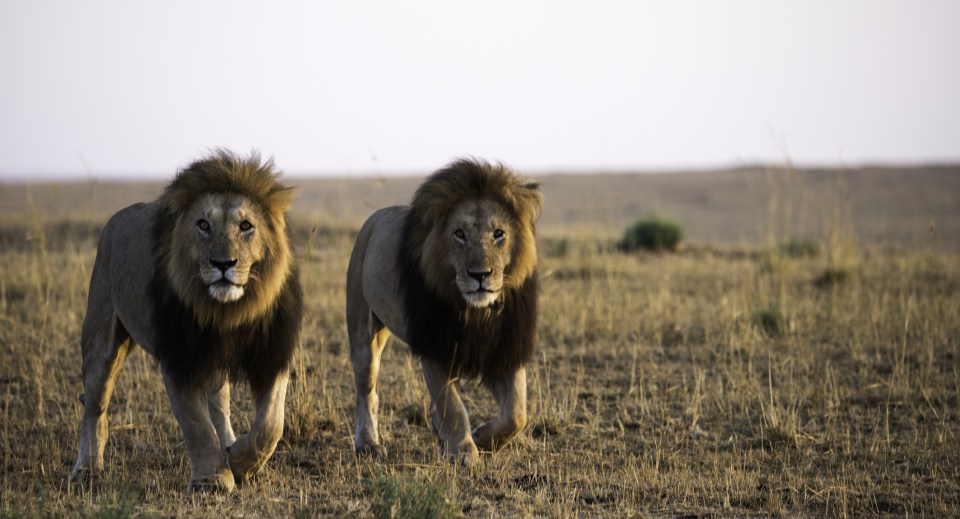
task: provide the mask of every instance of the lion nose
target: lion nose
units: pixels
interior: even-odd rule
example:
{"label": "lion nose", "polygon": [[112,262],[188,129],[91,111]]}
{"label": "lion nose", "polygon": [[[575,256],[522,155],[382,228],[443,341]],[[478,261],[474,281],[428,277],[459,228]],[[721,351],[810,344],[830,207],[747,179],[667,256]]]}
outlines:
{"label": "lion nose", "polygon": [[468,272],[468,275],[480,282],[487,278],[493,273],[490,269],[486,271],[472,271]]}
{"label": "lion nose", "polygon": [[221,261],[211,259],[210,262],[211,265],[217,268],[224,273],[228,270],[233,267],[237,264],[237,260],[233,260]]}

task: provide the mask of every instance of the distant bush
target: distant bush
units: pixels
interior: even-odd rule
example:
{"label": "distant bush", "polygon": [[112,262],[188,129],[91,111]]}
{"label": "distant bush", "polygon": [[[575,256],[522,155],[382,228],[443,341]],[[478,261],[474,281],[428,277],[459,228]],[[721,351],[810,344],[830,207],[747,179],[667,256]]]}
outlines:
{"label": "distant bush", "polygon": [[654,251],[675,251],[683,236],[683,230],[680,224],[652,215],[636,221],[625,231],[623,239],[619,245],[622,251],[633,251],[639,249]]}
{"label": "distant bush", "polygon": [[759,308],[754,311],[751,317],[752,323],[770,337],[779,337],[786,331],[786,319],[783,314],[777,306],[768,306],[770,307]]}
{"label": "distant bush", "polygon": [[565,257],[568,255],[570,248],[570,241],[566,238],[547,238],[543,240],[545,255],[549,257]]}
{"label": "distant bush", "polygon": [[839,285],[845,282],[848,278],[848,271],[844,269],[826,269],[821,275],[814,280],[815,287],[826,288]]}
{"label": "distant bush", "polygon": [[806,257],[810,258],[817,257],[820,252],[820,247],[817,242],[810,240],[803,240],[793,239],[781,245],[781,252],[788,257],[797,258],[802,258]]}

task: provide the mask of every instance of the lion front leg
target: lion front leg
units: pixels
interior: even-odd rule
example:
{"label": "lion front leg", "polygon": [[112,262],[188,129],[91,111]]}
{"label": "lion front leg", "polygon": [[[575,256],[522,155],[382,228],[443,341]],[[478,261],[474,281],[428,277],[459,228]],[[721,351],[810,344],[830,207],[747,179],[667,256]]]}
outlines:
{"label": "lion front leg", "polygon": [[485,450],[495,450],[508,442],[520,432],[526,424],[526,375],[525,368],[521,366],[513,376],[500,380],[494,381],[488,385],[499,408],[499,414],[496,419],[483,423],[474,430],[472,436],[478,448]]}
{"label": "lion front leg", "polygon": [[456,384],[456,380],[451,378],[449,369],[432,361],[424,359],[422,365],[425,381],[431,398],[434,415],[434,424],[438,431],[444,453],[451,462],[459,462],[469,466],[476,464],[479,459],[479,452],[471,436],[469,418],[458,391]]}
{"label": "lion front leg", "polygon": [[207,490],[228,492],[233,490],[235,486],[234,476],[221,453],[219,437],[210,417],[209,401],[202,389],[184,390],[178,387],[168,375],[164,374],[164,381],[173,412],[180,426],[191,463],[191,476],[187,489],[189,491]]}
{"label": "lion front leg", "polygon": [[286,390],[290,374],[285,371],[278,374],[273,385],[265,390],[255,391],[256,413],[253,423],[249,432],[240,436],[235,443],[226,449],[229,466],[236,481],[242,483],[258,471],[272,455],[283,433]]}
{"label": "lion front leg", "polygon": [[225,451],[226,447],[230,446],[237,440],[231,424],[230,417],[230,381],[225,377],[223,382],[218,389],[211,392],[208,396],[208,408],[213,425],[217,433],[221,449]]}

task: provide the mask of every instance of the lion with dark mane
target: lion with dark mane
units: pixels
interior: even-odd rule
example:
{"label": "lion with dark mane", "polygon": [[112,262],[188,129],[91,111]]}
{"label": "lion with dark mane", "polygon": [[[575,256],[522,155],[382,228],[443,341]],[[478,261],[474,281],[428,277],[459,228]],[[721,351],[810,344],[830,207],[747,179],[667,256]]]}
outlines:
{"label": "lion with dark mane", "polygon": [[[83,419],[81,424],[79,454],[70,479],[104,471],[103,453],[109,431],[106,412],[116,377],[124,359],[136,343],[158,359],[172,409],[182,431],[192,467],[188,490],[209,489],[230,490],[256,472],[272,455],[283,430],[284,404],[290,362],[299,339],[302,311],[302,291],[287,232],[286,214],[292,199],[292,188],[280,184],[271,160],[263,164],[256,154],[245,160],[223,150],[180,171],[156,202],[130,206],[114,215],[103,229],[92,274],[82,336]],[[236,437],[230,422],[230,382],[240,380],[248,382],[256,401],[256,413],[249,433]]]}
{"label": "lion with dark mane", "polygon": [[[491,450],[501,446],[520,432],[526,423],[526,366],[531,359],[535,341],[538,291],[535,225],[543,206],[537,184],[526,182],[505,166],[476,160],[459,160],[434,173],[419,187],[410,206],[389,207],[375,212],[361,228],[348,267],[346,309],[351,355],[357,392],[355,446],[358,452],[382,456],[387,452],[379,440],[377,381],[382,350],[391,334],[406,342],[420,361],[431,401],[432,421],[448,458],[471,464],[478,459],[478,449]],[[492,392],[499,408],[498,417],[471,430],[469,419],[458,392],[459,379],[477,379]]]}

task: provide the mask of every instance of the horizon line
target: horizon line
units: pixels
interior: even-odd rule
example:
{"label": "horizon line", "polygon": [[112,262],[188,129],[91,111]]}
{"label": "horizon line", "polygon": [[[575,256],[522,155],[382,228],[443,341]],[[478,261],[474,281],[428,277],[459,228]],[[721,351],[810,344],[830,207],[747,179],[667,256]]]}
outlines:
{"label": "horizon line", "polygon": [[[887,169],[911,169],[960,167],[960,160],[890,160],[847,162],[840,164],[813,161],[802,163],[794,161],[746,161],[733,164],[705,166],[701,165],[647,166],[597,167],[562,167],[511,168],[529,176],[580,175],[645,175],[668,174],[718,173],[760,169],[789,169],[800,171]],[[61,182],[73,183],[90,182],[163,182],[181,170],[170,172],[152,171],[130,172],[110,171],[95,173],[77,171],[73,172],[20,172],[0,171],[0,184],[48,183]],[[283,178],[311,179],[352,180],[391,178],[420,178],[430,174],[436,169],[425,169],[419,172],[413,168],[376,171],[372,169],[351,171],[335,170],[279,170]]]}

